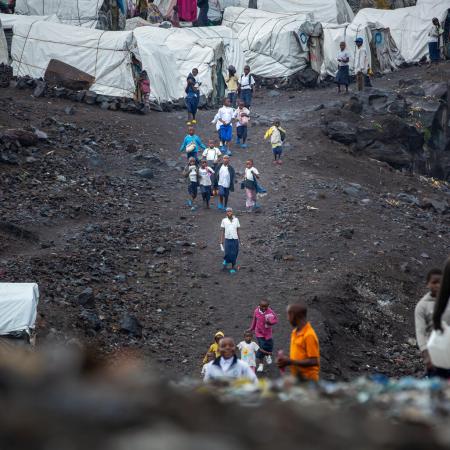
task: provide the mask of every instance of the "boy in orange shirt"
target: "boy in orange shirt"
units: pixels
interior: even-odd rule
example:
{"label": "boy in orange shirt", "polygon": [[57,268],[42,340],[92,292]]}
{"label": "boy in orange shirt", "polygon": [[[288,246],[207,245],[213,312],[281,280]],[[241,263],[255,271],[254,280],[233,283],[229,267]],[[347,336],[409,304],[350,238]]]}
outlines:
{"label": "boy in orange shirt", "polygon": [[320,354],[318,337],[311,325],[307,320],[307,307],[302,303],[297,303],[289,306],[287,310],[288,319],[293,328],[291,336],[290,353],[289,357],[280,354],[277,360],[277,364],[280,369],[290,366],[292,375],[296,376],[302,381],[319,381],[320,359]]}

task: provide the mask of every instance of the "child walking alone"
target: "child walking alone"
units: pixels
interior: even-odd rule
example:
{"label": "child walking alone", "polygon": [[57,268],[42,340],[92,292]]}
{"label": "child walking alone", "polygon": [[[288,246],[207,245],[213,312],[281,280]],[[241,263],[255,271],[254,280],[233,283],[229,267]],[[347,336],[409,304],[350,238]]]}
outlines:
{"label": "child walking alone", "polygon": [[266,132],[264,138],[266,140],[270,138],[270,142],[271,144],[274,157],[273,164],[282,164],[281,156],[283,151],[283,143],[285,139],[286,132],[280,125],[280,120],[274,120],[273,124]]}

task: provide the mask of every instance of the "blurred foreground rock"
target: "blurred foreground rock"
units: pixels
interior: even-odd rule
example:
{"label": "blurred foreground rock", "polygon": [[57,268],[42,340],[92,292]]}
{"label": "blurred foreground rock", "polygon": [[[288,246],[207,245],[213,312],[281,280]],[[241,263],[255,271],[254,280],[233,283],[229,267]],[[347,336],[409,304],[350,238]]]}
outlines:
{"label": "blurred foreground rock", "polygon": [[[194,382],[175,387],[157,379],[144,367],[137,354],[122,354],[109,361],[97,361],[94,354],[82,354],[74,347],[48,349],[43,353],[20,354],[16,352],[0,356],[1,400],[4,412],[0,425],[2,449],[56,449],[61,450],[96,449],[215,450],[286,449],[300,448],[309,450],[330,449],[443,449],[449,440],[444,420],[438,415],[439,409],[444,416],[448,391],[438,383],[388,385],[386,380],[375,382],[362,381],[351,384],[326,384],[318,389],[261,384],[257,391],[247,385],[237,384],[232,387],[199,387]],[[396,423],[389,419],[389,414],[397,408],[401,403],[409,414],[397,415]],[[422,420],[424,411],[430,422]]]}

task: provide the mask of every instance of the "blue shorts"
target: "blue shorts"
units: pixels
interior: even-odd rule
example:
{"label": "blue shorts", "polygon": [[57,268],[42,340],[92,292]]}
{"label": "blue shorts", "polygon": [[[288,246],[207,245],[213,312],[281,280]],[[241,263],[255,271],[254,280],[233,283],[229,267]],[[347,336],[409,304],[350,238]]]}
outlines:
{"label": "blue shorts", "polygon": [[219,185],[218,188],[218,190],[219,196],[228,198],[230,190],[229,189]]}
{"label": "blue shorts", "polygon": [[230,124],[228,125],[221,125],[219,131],[220,140],[223,142],[230,142],[232,139],[232,125]]}
{"label": "blue shorts", "polygon": [[272,150],[274,155],[277,156],[281,156],[283,150],[282,146],[277,146],[279,147],[274,147]]}

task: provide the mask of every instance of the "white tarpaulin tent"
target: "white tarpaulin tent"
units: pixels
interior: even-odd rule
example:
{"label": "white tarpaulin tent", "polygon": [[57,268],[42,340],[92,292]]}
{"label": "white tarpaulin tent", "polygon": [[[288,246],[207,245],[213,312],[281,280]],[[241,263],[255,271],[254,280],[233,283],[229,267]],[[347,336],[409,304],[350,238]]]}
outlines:
{"label": "white tarpaulin tent", "polygon": [[0,334],[3,335],[17,331],[29,331],[34,328],[37,312],[37,307],[39,299],[39,292],[37,283],[0,283]]}
{"label": "white tarpaulin tent", "polygon": [[[280,13],[304,13],[302,14],[312,13],[314,20],[324,23],[334,23],[341,24],[353,21],[354,14],[347,0],[257,0],[257,8],[266,11]],[[240,0],[240,6],[247,9],[250,0]]]}
{"label": "white tarpaulin tent", "polygon": [[98,94],[132,98],[134,97],[135,88],[130,61],[133,42],[133,31],[101,31],[41,21],[32,23],[19,23],[14,26],[14,34],[11,53],[14,76],[23,76],[28,75],[34,78],[43,77],[48,64],[51,59],[56,59],[73,66],[93,76],[96,80],[91,89]]}
{"label": "white tarpaulin tent", "polygon": [[239,38],[246,61],[250,65],[252,73],[261,77],[282,78],[290,76],[305,68],[308,64],[309,52],[302,50],[294,32],[299,30],[300,26],[309,19],[310,15],[298,14],[279,14],[253,9],[247,9],[236,7],[230,7],[225,10],[223,24],[233,30]]}
{"label": "white tarpaulin tent", "polygon": [[50,21],[56,23],[61,23],[56,15],[46,16],[28,16],[16,14],[0,14],[0,19],[4,30],[12,29],[15,24],[20,23],[32,23],[38,21]]}
{"label": "white tarpaulin tent", "polygon": [[90,28],[95,28],[97,24],[98,14],[103,2],[102,0],[16,0],[15,14],[43,16],[54,15],[58,16],[61,22],[76,26],[82,26]]}
{"label": "white tarpaulin tent", "polygon": [[222,66],[222,70],[224,77],[228,74],[227,67],[231,65],[235,67],[238,74],[243,72],[243,68],[245,64],[245,59],[241,44],[236,33],[230,28],[223,26],[215,26],[213,27],[196,27],[185,29],[187,31],[191,34],[196,36],[203,41],[207,42],[209,41],[215,47],[221,42],[223,42],[224,48],[224,60]]}
{"label": "white tarpaulin tent", "polygon": [[364,26],[368,23],[380,23],[383,27],[388,28],[399,50],[401,55],[407,63],[411,63],[416,62],[428,54],[428,34],[432,25],[431,19],[436,17],[443,23],[447,16],[447,12],[450,7],[450,0],[426,0],[420,2],[415,6],[390,10],[383,10],[368,8],[360,10],[353,20],[352,24],[356,26]]}
{"label": "white tarpaulin tent", "polygon": [[124,29],[126,16],[126,0],[20,0],[16,0],[15,13],[17,14],[42,16],[55,14],[59,19],[61,23],[89,28],[110,29]]}
{"label": "white tarpaulin tent", "polygon": [[151,88],[151,99],[155,100],[160,103],[166,101],[173,101],[182,98],[185,94],[184,89],[185,81],[179,72],[176,61],[170,49],[162,42],[158,42],[154,40],[152,32],[145,32],[149,29],[154,31],[155,27],[139,27],[134,30],[134,52],[137,58],[141,61],[143,70],[147,71],[150,80]]}
{"label": "white tarpaulin tent", "polygon": [[219,61],[225,59],[224,41],[220,40],[208,39],[203,39],[199,37],[190,30],[181,28],[172,28],[166,29],[155,27],[141,27],[134,30],[134,34],[138,43],[143,67],[148,71],[153,69],[148,64],[142,51],[148,43],[161,46],[174,58],[176,66],[176,71],[171,73],[165,73],[164,76],[171,78],[170,82],[177,86],[177,92],[183,93],[176,98],[184,96],[184,91],[186,84],[186,80],[188,75],[194,67],[198,68],[199,72],[197,79],[202,83],[200,87],[200,92],[208,98],[216,95],[217,83],[217,70],[222,68],[218,67]]}
{"label": "white tarpaulin tent", "polygon": [[398,68],[404,61],[391,36],[388,29],[384,28],[379,24],[357,25],[353,24],[323,24],[323,34],[324,60],[321,71],[321,76],[324,77],[327,75],[334,76],[338,70],[337,57],[340,42],[346,42],[346,48],[351,53],[350,68],[350,72],[353,73],[353,63],[356,50],[355,39],[359,37],[363,38],[363,45],[367,52],[369,60],[369,64],[372,69],[381,73],[386,73]]}
{"label": "white tarpaulin tent", "polygon": [[2,22],[0,20],[0,64],[9,64],[9,60],[8,47],[6,38]]}

